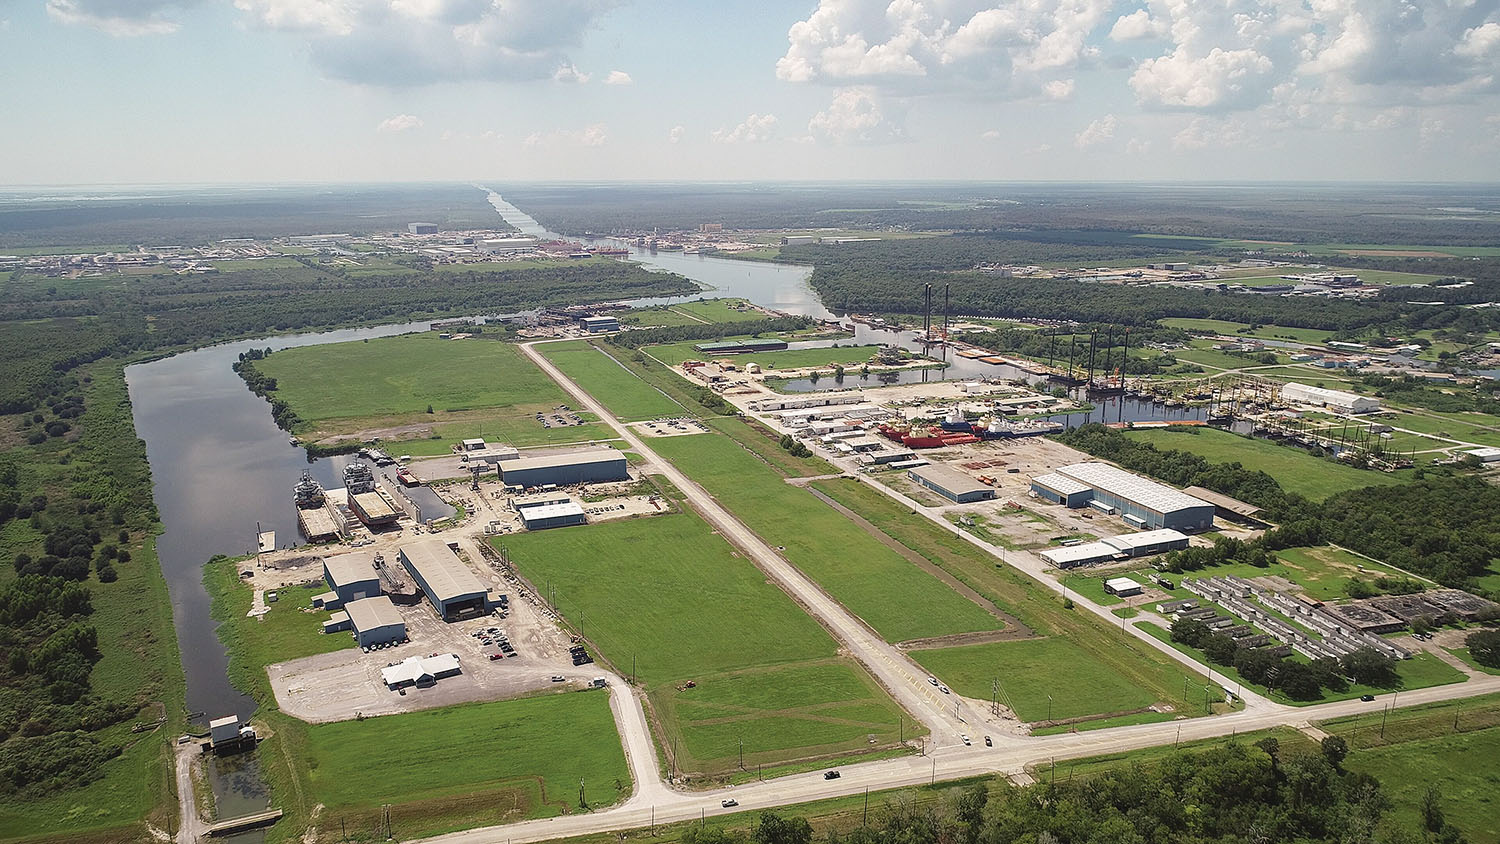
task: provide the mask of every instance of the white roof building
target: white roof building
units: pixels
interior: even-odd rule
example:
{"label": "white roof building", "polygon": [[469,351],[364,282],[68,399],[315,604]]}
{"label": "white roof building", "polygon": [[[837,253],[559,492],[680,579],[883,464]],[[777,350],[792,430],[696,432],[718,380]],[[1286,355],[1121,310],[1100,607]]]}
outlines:
{"label": "white roof building", "polygon": [[428,685],[439,679],[461,673],[460,663],[456,654],[449,653],[425,657],[409,657],[401,662],[381,670],[382,679],[388,687],[393,689],[411,685]]}

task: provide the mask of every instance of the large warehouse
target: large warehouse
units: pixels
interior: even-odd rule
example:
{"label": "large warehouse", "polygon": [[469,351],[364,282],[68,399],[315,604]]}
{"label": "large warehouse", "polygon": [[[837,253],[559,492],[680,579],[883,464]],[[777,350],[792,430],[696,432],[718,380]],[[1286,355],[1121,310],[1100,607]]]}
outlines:
{"label": "large warehouse", "polygon": [[1378,399],[1347,392],[1322,388],[1293,382],[1288,382],[1281,387],[1281,398],[1285,403],[1320,406],[1339,413],[1354,414],[1379,411],[1381,406]]}
{"label": "large warehouse", "polygon": [[1086,506],[1092,495],[1092,489],[1087,485],[1054,472],[1034,477],[1031,482],[1032,491],[1045,500],[1075,509]]}
{"label": "large warehouse", "polygon": [[561,454],[521,458],[500,463],[501,478],[506,485],[532,488],[550,485],[561,485],[628,480],[627,460],[621,452],[610,449],[592,449]]}
{"label": "large warehouse", "polygon": [[325,579],[332,591],[321,596],[323,607],[336,610],[347,603],[382,594],[382,589],[379,577],[373,565],[373,555],[366,552],[356,552],[323,559]]}
{"label": "large warehouse", "polygon": [[406,638],[405,622],[388,597],[381,595],[348,602],[345,609],[357,642],[361,648],[392,642],[398,642]]}
{"label": "large warehouse", "polygon": [[440,617],[447,621],[459,620],[487,612],[487,589],[443,540],[432,538],[402,546],[397,553],[400,561],[412,575]]}
{"label": "large warehouse", "polygon": [[[1078,492],[1064,496],[1062,503],[1075,508],[1086,505],[1108,512],[1118,512],[1128,524],[1143,529],[1169,528],[1180,531],[1204,530],[1213,527],[1214,505],[1188,495],[1174,488],[1138,476],[1104,463],[1086,462],[1057,468],[1053,474],[1087,488],[1087,492]],[[1031,482],[1032,491],[1045,500],[1059,502],[1056,478],[1048,482],[1049,476],[1041,476]],[[1069,485],[1066,489],[1073,490],[1077,487]]]}
{"label": "large warehouse", "polygon": [[527,530],[539,530],[551,528],[586,524],[586,514],[581,505],[574,501],[569,500],[564,502],[526,505],[517,506],[517,511]]}
{"label": "large warehouse", "polygon": [[908,475],[915,482],[955,502],[964,503],[991,499],[995,498],[995,490],[966,474],[939,463],[909,469]]}

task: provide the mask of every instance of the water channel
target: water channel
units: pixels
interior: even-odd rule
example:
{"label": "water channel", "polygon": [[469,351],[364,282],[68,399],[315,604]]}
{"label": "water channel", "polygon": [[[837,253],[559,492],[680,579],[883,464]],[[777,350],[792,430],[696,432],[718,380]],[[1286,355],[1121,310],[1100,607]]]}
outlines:
{"label": "water channel", "polygon": [[[154,497],[165,529],[158,542],[160,564],[168,586],[187,685],[187,706],[196,724],[231,713],[246,720],[255,708],[254,700],[229,684],[225,649],[218,640],[203,579],[203,564],[215,554],[238,555],[254,552],[257,530],[275,530],[281,545],[299,538],[290,488],[306,470],[326,486],[337,486],[344,459],[312,460],[273,423],[267,401],[251,393],[230,367],[242,352],[352,341],[426,330],[429,322],[421,322],[273,337],[216,345],[125,368],[137,434],[145,441],[154,484]],[[778,311],[832,319],[808,283],[812,268],[669,252],[657,253],[632,246],[630,260],[652,270],[677,273],[704,286],[705,293],[667,299],[640,299],[630,304],[652,305],[708,296],[736,296]],[[241,756],[210,770],[221,817],[232,817],[265,807],[267,793],[252,756]],[[897,378],[921,380],[1026,376],[1020,371],[954,357],[945,370],[913,370]],[[1192,412],[1126,399],[1123,408],[1104,403],[1093,412],[1111,420],[1121,411],[1124,419],[1192,418]],[[489,199],[503,218],[524,233],[548,239],[561,239],[493,192]],[[850,323],[856,343],[898,343],[914,349],[916,334]],[[250,833],[225,840],[248,843],[261,839],[262,833]],[[1065,421],[1079,425],[1087,414],[1071,414]],[[424,517],[445,515],[424,509]]]}

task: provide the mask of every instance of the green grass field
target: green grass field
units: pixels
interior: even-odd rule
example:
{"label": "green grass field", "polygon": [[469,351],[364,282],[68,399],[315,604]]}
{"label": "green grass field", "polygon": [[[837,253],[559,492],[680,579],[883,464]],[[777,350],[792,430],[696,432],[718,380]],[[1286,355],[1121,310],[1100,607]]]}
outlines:
{"label": "green grass field", "polygon": [[965,632],[1000,629],[999,620],[920,569],[805,490],[786,484],[781,475],[729,437],[711,435],[661,439],[652,447],[704,487],[771,546],[785,547],[785,557],[891,642]]}
{"label": "green grass field", "polygon": [[[1008,658],[1002,680],[1018,704],[1035,716],[1035,689],[1046,689],[1061,672],[1112,678],[1098,694],[1090,694],[1077,704],[1081,714],[1095,715],[1135,708],[1143,700],[1181,705],[1184,679],[1197,684],[1201,697],[1202,675],[1189,673],[1177,663],[1121,633],[1118,628],[1080,610],[1063,608],[1060,598],[1011,566],[1000,564],[965,541],[925,519],[915,516],[866,484],[849,481],[819,481],[816,486],[877,525],[891,537],[936,564],[1029,626],[1038,638],[998,644]],[[920,659],[945,659],[940,651],[912,652]],[[987,698],[993,673],[976,680],[983,683],[981,698]],[[1064,656],[1061,663],[1051,663],[1035,654]],[[1183,712],[1190,716],[1202,714],[1201,706]],[[1039,700],[1045,705],[1045,690]]]}
{"label": "green grass field", "polygon": [[1312,343],[1323,343],[1333,333],[1324,330],[1297,328],[1273,325],[1263,326],[1252,330],[1249,324],[1222,320],[1187,318],[1165,318],[1158,321],[1163,325],[1190,330],[1213,332],[1230,336],[1240,336],[1264,339],[1278,339]]}
{"label": "green grass field", "polygon": [[663,744],[675,750],[678,770],[723,775],[738,764],[739,740],[744,739],[747,763],[772,764],[815,754],[891,747],[897,737],[901,712],[859,667],[838,657],[836,644],[828,634],[695,514],[690,512],[494,539],[508,551],[514,564],[540,589],[552,589],[560,612],[586,635],[622,674],[634,672],[649,694],[664,728]]}
{"label": "green grass field", "polygon": [[[1209,348],[1213,343],[1209,341],[1194,341],[1195,347],[1173,350],[1172,355],[1179,360],[1198,364],[1206,368],[1221,370],[1234,370],[1267,365],[1251,357],[1241,357]],[[1285,357],[1279,357],[1277,362],[1285,362]]]}
{"label": "green grass field", "polygon": [[1320,724],[1325,730],[1344,737],[1353,749],[1345,763],[1347,768],[1376,776],[1392,800],[1396,816],[1420,828],[1420,802],[1430,784],[1440,790],[1443,814],[1475,844],[1497,844],[1500,840],[1500,773],[1490,761],[1500,757],[1500,697],[1490,695],[1392,711],[1384,719],[1380,713],[1331,720]]}
{"label": "green grass field", "polygon": [[278,380],[275,396],[288,403],[303,421],[294,431],[302,438],[313,441],[362,432],[387,431],[383,439],[399,452],[417,455],[446,454],[457,441],[473,436],[520,446],[569,443],[608,437],[607,429],[597,425],[544,428],[534,415],[569,403],[567,395],[510,343],[481,339],[450,341],[432,332],[281,350],[255,365],[263,373]]}
{"label": "green grass field", "polygon": [[[910,652],[911,657],[961,695],[987,700],[991,697],[993,680],[999,679],[1001,703],[1008,703],[1022,721],[1037,721],[1049,718],[1049,694],[1051,717],[1057,719],[1142,708],[1158,702],[1158,696],[1111,671],[1107,666],[1090,660],[1070,642],[1057,636],[1044,639],[994,643]],[[1100,709],[1100,701],[1108,701],[1108,709]],[[1197,697],[1201,703],[1201,687]]]}
{"label": "green grass field", "polygon": [[645,353],[670,366],[676,366],[688,360],[723,359],[756,363],[766,370],[818,367],[832,368],[837,363],[847,367],[861,365],[869,361],[878,350],[877,346],[846,346],[734,354],[715,353],[710,355],[696,350],[693,346],[706,342],[701,340],[647,347]]}
{"label": "green grass field", "polygon": [[1213,463],[1238,463],[1253,471],[1263,471],[1275,478],[1287,491],[1298,493],[1314,500],[1321,500],[1337,492],[1362,487],[1405,483],[1405,473],[1388,473],[1360,469],[1316,457],[1298,448],[1212,429],[1171,430],[1163,429],[1127,430],[1126,437],[1151,444],[1160,450],[1174,449],[1196,454]]}
{"label": "green grass field", "polygon": [[684,407],[624,369],[615,361],[584,341],[539,344],[536,349],[592,396],[605,403],[613,414],[624,421],[634,421],[684,415]]}

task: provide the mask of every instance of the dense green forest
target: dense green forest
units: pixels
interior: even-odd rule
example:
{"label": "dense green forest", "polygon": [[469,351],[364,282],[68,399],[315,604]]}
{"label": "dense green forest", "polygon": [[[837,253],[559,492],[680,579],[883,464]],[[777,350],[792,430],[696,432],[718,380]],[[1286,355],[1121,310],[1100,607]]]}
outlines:
{"label": "dense green forest", "polygon": [[[1391,818],[1391,802],[1377,779],[1344,767],[1352,752],[1344,738],[1332,735],[1317,745],[1286,750],[1274,736],[1254,742],[1234,741],[1197,750],[1175,752],[1152,765],[1134,764],[1084,778],[1052,776],[1029,788],[980,782],[950,790],[942,800],[923,804],[902,795],[870,808],[864,822],[846,832],[831,830],[815,837],[826,844],[1248,844],[1252,842],[1366,842],[1370,844],[1461,844],[1465,836],[1444,817],[1441,792],[1425,798],[1420,829]],[[684,844],[812,844],[816,834],[805,818],[765,811],[751,830],[695,825],[682,834]]]}
{"label": "dense green forest", "polygon": [[77,201],[58,190],[48,191],[57,196],[48,200],[0,204],[0,247],[122,247],[128,252],[138,245],[199,245],[232,238],[262,238],[335,233],[359,234],[403,231],[411,221],[436,222],[445,229],[510,229],[479,190],[469,185],[336,185],[201,189],[156,187],[149,196],[113,198],[106,196]]}
{"label": "dense green forest", "polygon": [[1272,547],[1335,543],[1447,585],[1483,592],[1476,582],[1500,556],[1500,489],[1475,476],[1435,470],[1419,470],[1419,476],[1410,483],[1392,486],[1373,486],[1339,492],[1319,504],[1285,491],[1275,479],[1263,472],[1247,470],[1238,463],[1211,463],[1198,455],[1137,441],[1093,422],[1056,436],[1062,443],[1178,486],[1199,485],[1262,507],[1267,518],[1282,524],[1281,534],[1295,537]]}

